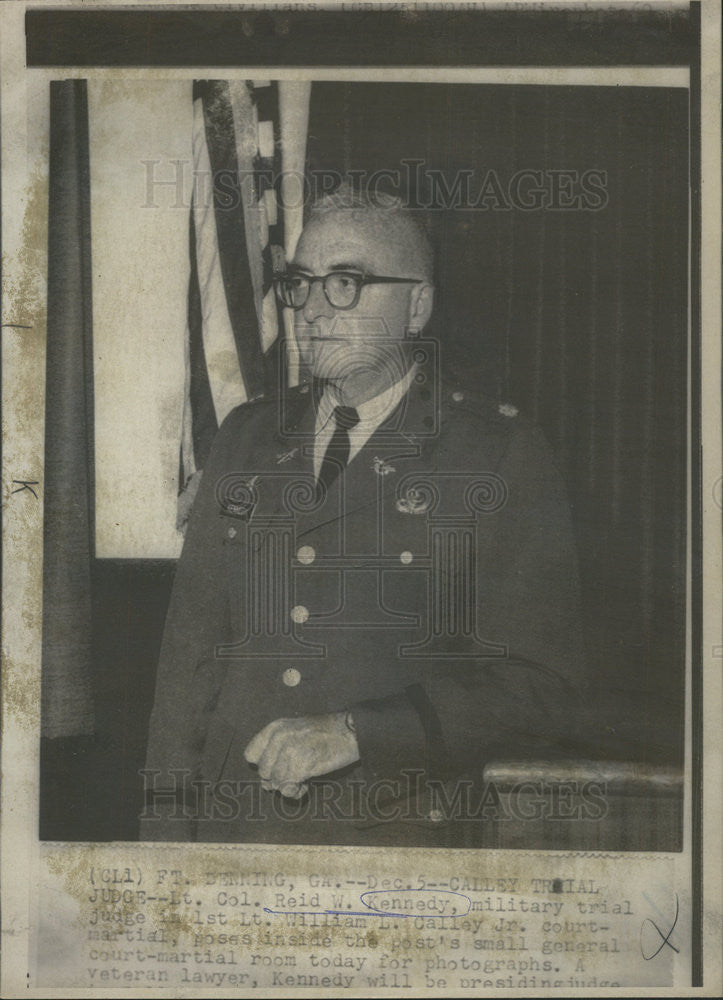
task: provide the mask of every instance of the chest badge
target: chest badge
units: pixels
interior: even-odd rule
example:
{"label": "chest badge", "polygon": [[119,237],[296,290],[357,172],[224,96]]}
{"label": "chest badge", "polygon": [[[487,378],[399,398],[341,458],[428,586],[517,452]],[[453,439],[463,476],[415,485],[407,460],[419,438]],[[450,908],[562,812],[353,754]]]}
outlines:
{"label": "chest badge", "polygon": [[425,491],[410,486],[406,491],[404,495],[396,500],[396,508],[401,513],[417,515],[425,514],[431,508],[433,501],[432,497]]}
{"label": "chest badge", "polygon": [[250,478],[245,478],[236,473],[229,473],[221,478],[216,485],[216,498],[224,514],[247,520],[251,515],[258,501],[258,493],[256,485],[259,476],[255,475]]}
{"label": "chest badge", "polygon": [[376,455],[373,459],[372,467],[376,474],[380,476],[385,476],[396,471],[395,467]]}

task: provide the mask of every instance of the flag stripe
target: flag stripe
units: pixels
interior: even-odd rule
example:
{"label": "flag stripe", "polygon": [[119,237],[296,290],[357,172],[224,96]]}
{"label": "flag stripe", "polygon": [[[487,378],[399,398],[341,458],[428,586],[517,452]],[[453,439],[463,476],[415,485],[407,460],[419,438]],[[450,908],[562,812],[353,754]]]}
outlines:
{"label": "flag stripe", "polygon": [[[273,273],[285,267],[287,212],[276,202],[284,167],[303,174],[310,85],[293,81],[194,81],[193,149],[195,186],[190,225],[191,276],[189,285],[186,342],[186,388],[183,416],[178,526],[182,531],[218,426],[233,407],[276,387],[286,354],[280,330],[293,335],[293,315],[276,301],[272,283]],[[291,250],[300,229],[302,208],[293,210]]]}
{"label": "flag stripe", "polygon": [[245,385],[247,399],[251,399],[262,393],[264,388],[264,374],[253,289],[246,243],[243,203],[239,180],[235,135],[228,83],[222,80],[209,86],[203,97],[204,119],[213,190],[213,197],[221,275],[225,289],[227,306],[235,341],[240,375]]}
{"label": "flag stripe", "polygon": [[190,419],[192,435],[193,453],[190,457],[184,453],[184,482],[198,467],[202,468],[209,453],[212,441],[218,429],[218,422],[209,380],[203,340],[203,321],[196,251],[196,230],[193,209],[190,214],[190,276],[188,296],[188,348],[190,413],[184,412],[184,419]]}
{"label": "flag stripe", "polygon": [[[293,179],[304,173],[311,83],[302,81],[280,81],[277,85],[279,89],[279,110],[280,130],[283,137],[281,148],[281,184],[284,224],[284,247],[287,259],[292,259],[303,224],[303,205],[298,198],[294,202]],[[287,376],[289,385],[297,385],[300,374],[298,350],[294,335],[294,314],[292,309],[282,309],[282,318],[285,340],[285,352],[287,356]],[[286,195],[287,184],[291,189]]]}
{"label": "flag stripe", "polygon": [[278,82],[273,82],[265,93],[268,102],[259,104],[259,115],[263,111],[264,116],[268,115],[273,127],[273,184],[269,199],[273,201],[275,207],[273,215],[269,214],[269,242],[283,247],[284,243],[282,213],[277,201],[277,194],[282,166],[281,155],[282,144],[281,138],[280,99]]}
{"label": "flag stripe", "polygon": [[269,159],[273,160],[274,148],[274,135],[272,122],[259,119],[258,141],[259,154],[262,159]]}
{"label": "flag stripe", "polygon": [[278,87],[276,82],[268,81],[253,81],[254,92],[254,98],[258,111],[259,121],[268,121],[274,123],[278,121]]}
{"label": "flag stripe", "polygon": [[[278,337],[279,329],[283,328],[279,305],[274,294],[272,282],[274,271],[283,268],[283,229],[277,204],[276,194],[280,168],[280,135],[278,82],[256,82],[251,90],[256,112],[258,142],[253,164],[256,194],[258,201],[261,239],[260,243],[262,276],[260,326],[263,351],[267,352]],[[277,378],[275,361],[271,366],[267,358],[267,384],[271,373],[273,381],[268,384],[275,385]]]}
{"label": "flag stripe", "polygon": [[[280,181],[281,163],[281,132],[278,82],[273,81],[262,87],[258,83],[253,90],[259,122],[259,144],[258,155],[255,161],[257,193],[266,230],[262,253],[263,279],[262,340],[265,351],[278,336],[278,331],[284,329],[284,324],[281,305],[276,298],[273,288],[273,273],[283,267],[283,217],[277,201],[277,192]],[[267,146],[261,145],[262,125],[266,126]],[[267,378],[269,368],[267,363]],[[275,371],[274,382],[277,376]]]}
{"label": "flag stripe", "polygon": [[239,173],[241,194],[243,201],[244,227],[250,275],[254,293],[254,306],[257,322],[261,322],[263,287],[261,247],[265,238],[263,230],[263,221],[256,196],[254,163],[257,130],[255,106],[249,86],[246,81],[231,81],[228,87],[233,118],[237,160]]}
{"label": "flag stripe", "polygon": [[[231,320],[221,262],[221,249],[218,243],[215,204],[209,190],[195,192],[194,202],[195,249],[198,278],[205,364],[214,405],[217,424],[221,423],[230,410],[247,399],[246,386],[239,365],[238,351]],[[206,139],[203,103],[200,99],[194,106],[194,133],[193,138],[194,160],[199,176],[208,180],[213,177]]]}

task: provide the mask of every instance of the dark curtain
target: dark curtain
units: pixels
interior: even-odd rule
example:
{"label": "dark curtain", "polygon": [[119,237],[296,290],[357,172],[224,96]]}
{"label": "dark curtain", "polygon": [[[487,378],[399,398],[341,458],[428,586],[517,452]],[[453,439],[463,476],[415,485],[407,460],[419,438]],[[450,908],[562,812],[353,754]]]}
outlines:
{"label": "dark curtain", "polygon": [[[399,179],[379,180],[379,189],[401,194],[412,205],[428,205],[432,195],[429,171],[440,170],[450,191],[460,171],[473,172],[469,189],[476,197],[487,179],[487,210],[419,209],[436,242],[438,287],[434,319],[426,332],[439,340],[447,378],[514,405],[542,427],[557,454],[568,483],[579,547],[589,651],[590,754],[632,755],[642,759],[682,759],[685,607],[688,150],[688,92],[661,88],[553,87],[315,83],[309,130],[309,167],[313,170],[362,171],[366,181],[377,170],[399,171]],[[604,171],[606,200],[598,210],[507,207],[510,179],[520,170],[542,171],[549,197],[554,171]]]}
{"label": "dark curtain", "polygon": [[50,115],[48,301],[46,383],[42,717],[42,734],[51,738],[90,734],[94,727],[91,664],[91,560],[94,555],[94,450],[92,321],[87,89],[85,81],[69,80],[50,84]]}

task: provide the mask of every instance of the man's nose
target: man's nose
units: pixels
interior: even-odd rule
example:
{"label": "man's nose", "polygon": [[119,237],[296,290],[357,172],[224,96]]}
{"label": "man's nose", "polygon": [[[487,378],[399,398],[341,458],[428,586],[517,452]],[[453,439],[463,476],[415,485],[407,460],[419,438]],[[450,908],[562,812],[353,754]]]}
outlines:
{"label": "man's nose", "polygon": [[323,283],[320,281],[313,281],[310,286],[309,295],[302,311],[304,319],[307,323],[312,323],[320,317],[332,318],[334,314],[334,310],[327,299],[323,289]]}

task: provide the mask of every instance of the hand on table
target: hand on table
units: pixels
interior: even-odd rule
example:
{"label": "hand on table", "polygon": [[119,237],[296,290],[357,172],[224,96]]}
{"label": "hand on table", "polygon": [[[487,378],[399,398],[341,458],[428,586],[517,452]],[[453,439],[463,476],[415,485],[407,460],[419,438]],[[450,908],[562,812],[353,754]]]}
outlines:
{"label": "hand on table", "polygon": [[288,798],[301,798],[306,792],[308,779],[329,773],[354,763],[359,759],[359,750],[355,734],[347,724],[347,712],[333,714],[274,720],[255,735],[245,750],[245,756],[249,763],[257,765],[264,789],[279,791]]}

